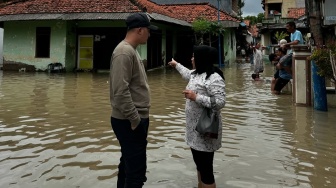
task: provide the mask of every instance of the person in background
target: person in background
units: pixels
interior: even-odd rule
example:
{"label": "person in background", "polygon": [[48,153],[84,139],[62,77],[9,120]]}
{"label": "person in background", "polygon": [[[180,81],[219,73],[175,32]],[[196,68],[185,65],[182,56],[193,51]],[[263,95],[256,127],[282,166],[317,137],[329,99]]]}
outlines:
{"label": "person in background", "polygon": [[271,92],[274,93],[274,88],[275,84],[279,77],[279,70],[276,66],[278,63],[281,57],[282,57],[287,54],[286,53],[287,49],[285,52],[284,50],[286,49],[283,45],[283,47],[276,50],[275,54],[270,54],[268,57],[268,58],[274,66],[276,71],[271,81]]}
{"label": "person in background", "polygon": [[[222,126],[220,110],[225,106],[225,85],[223,72],[219,68],[212,66],[217,62],[218,52],[215,48],[203,45],[194,47],[194,53],[192,59],[191,58],[194,70],[190,70],[179,63],[172,59],[172,61],[168,64],[176,68],[183,78],[189,81],[183,93],[186,99],[185,111],[186,117],[186,142],[188,146],[190,146],[194,161],[196,165],[198,180],[198,188],[215,188],[216,186],[213,171],[213,166],[214,152],[220,148],[222,143]],[[213,108],[218,112],[220,123],[218,135],[218,139],[214,139],[206,137],[198,133],[195,129],[204,107]],[[215,105],[211,106],[210,96],[215,98]]]}
{"label": "person in background", "polygon": [[[296,29],[296,25],[295,22],[291,21],[292,22],[287,22],[286,24],[286,28],[289,33],[291,33],[290,36],[290,38],[291,42],[285,44],[285,46],[286,46],[288,50],[292,44],[293,45],[304,44],[304,42],[302,34],[300,31]],[[292,51],[292,50],[289,50],[288,54],[293,52]]]}
{"label": "person in background", "polygon": [[254,63],[253,49],[253,44],[251,41],[250,48],[251,51],[250,56],[250,64],[253,65]]}
{"label": "person in background", "polygon": [[246,52],[245,48],[243,47],[241,50],[241,54],[243,59],[245,60]]}
{"label": "person in background", "polygon": [[252,47],[250,43],[247,43],[246,52],[246,56],[245,60],[250,62],[252,64],[253,64],[253,60],[251,61],[251,55],[253,57]]}
{"label": "person in background", "polygon": [[280,54],[281,53],[279,62],[277,63],[276,67],[279,71],[279,76],[276,80],[275,82],[274,89],[272,92],[272,93],[277,94],[277,95],[281,93],[281,91],[286,84],[292,79],[292,73],[291,69],[292,63],[292,53],[288,54],[287,55],[287,51],[286,47],[283,47],[279,48],[279,50]]}
{"label": "person in background", "polygon": [[279,46],[282,47],[286,45],[287,44],[287,40],[283,39],[282,38],[279,42]]}
{"label": "person in background", "polygon": [[258,42],[254,48],[253,47],[254,66],[254,70],[255,78],[258,79],[259,79],[260,75],[259,74],[263,72],[264,69],[263,64],[263,59],[262,52],[262,48],[259,42]]}
{"label": "person in background", "polygon": [[138,45],[146,43],[150,35],[150,30],[154,30],[159,29],[155,26],[151,25],[147,14],[143,13],[135,13],[126,18],[127,32],[125,39],[119,43],[114,50],[111,58],[110,73],[110,99],[112,108],[111,123],[112,128],[118,140],[121,147],[121,155],[120,162],[118,167],[119,171],[118,173],[117,188],[142,188],[147,179],[146,176],[147,162],[146,155],[147,137],[149,125],[150,91],[144,66],[136,49]]}

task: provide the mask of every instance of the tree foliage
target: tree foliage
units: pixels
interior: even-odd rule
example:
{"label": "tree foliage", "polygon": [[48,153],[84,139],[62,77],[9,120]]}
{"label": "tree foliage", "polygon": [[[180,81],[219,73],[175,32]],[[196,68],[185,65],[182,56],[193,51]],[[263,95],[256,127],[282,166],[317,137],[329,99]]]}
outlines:
{"label": "tree foliage", "polygon": [[262,19],[263,20],[265,16],[264,17],[264,13],[259,13],[257,16],[257,23],[262,23]]}
{"label": "tree foliage", "polygon": [[318,68],[319,68],[318,73],[321,76],[323,76],[331,80],[335,83],[336,83],[336,78],[333,73],[333,68],[331,62],[331,58],[334,58],[335,60],[336,54],[336,42],[334,41],[328,41],[327,45],[325,46],[315,48],[312,53],[310,57],[310,60],[314,60]]}
{"label": "tree foliage", "polygon": [[243,12],[242,9],[245,5],[245,0],[238,0],[238,14],[237,12],[238,17],[242,19]]}
{"label": "tree foliage", "polygon": [[278,43],[281,39],[285,39],[285,37],[289,36],[286,32],[280,31],[282,32],[276,31],[275,36],[274,36]]}
{"label": "tree foliage", "polygon": [[192,28],[196,34],[204,35],[206,33],[210,31],[210,28],[211,22],[203,18],[199,18],[195,20],[192,23]]}
{"label": "tree foliage", "polygon": [[210,21],[204,18],[198,18],[192,22],[192,29],[193,29],[195,33],[195,37],[199,44],[203,44],[204,40],[204,35],[206,35],[207,34],[210,45],[211,45],[211,36],[214,35],[216,36],[221,35],[223,34],[225,30],[223,25],[215,21]]}
{"label": "tree foliage", "polygon": [[250,25],[254,25],[258,23],[262,23],[262,21],[264,18],[264,13],[260,13],[256,16],[248,16],[244,17],[244,20],[250,20]]}

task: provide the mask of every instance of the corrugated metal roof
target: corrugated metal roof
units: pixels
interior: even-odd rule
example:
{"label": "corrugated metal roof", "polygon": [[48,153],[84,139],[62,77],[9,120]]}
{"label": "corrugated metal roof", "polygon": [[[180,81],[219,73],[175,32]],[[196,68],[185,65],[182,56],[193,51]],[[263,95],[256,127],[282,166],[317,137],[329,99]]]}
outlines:
{"label": "corrugated metal roof", "polygon": [[149,14],[152,19],[160,21],[165,21],[171,23],[177,24],[179,25],[191,27],[191,24],[185,21],[181,20],[180,20],[173,18],[160,14],[154,13]]}
{"label": "corrugated metal roof", "polygon": [[16,15],[4,15],[0,16],[0,21],[11,21],[28,20],[53,20],[58,19],[64,14],[18,14]]}
{"label": "corrugated metal roof", "polygon": [[223,28],[228,28],[239,27],[239,24],[241,23],[238,22],[227,20],[223,21],[220,21],[220,23],[225,27]]}
{"label": "corrugated metal roof", "polygon": [[61,19],[64,20],[124,20],[132,13],[72,13],[70,14],[66,14],[62,15]]}
{"label": "corrugated metal roof", "polygon": [[124,20],[132,13],[70,13],[66,14],[26,14],[8,15],[4,15],[0,16],[0,21],[14,21],[35,20]]}

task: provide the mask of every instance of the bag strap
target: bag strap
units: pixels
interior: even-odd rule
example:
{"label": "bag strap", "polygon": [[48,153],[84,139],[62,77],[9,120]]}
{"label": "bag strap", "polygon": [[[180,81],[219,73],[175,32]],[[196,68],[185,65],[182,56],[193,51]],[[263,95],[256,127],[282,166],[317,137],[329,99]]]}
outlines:
{"label": "bag strap", "polygon": [[[214,108],[216,105],[216,100],[214,96],[210,96],[207,90],[206,91],[210,97],[211,107],[210,108],[214,110],[212,111],[215,111]],[[206,81],[204,78],[204,84],[205,86],[205,81]]]}
{"label": "bag strap", "polygon": [[211,108],[211,109],[215,109],[214,108],[216,105],[216,100],[214,96],[210,96]]}

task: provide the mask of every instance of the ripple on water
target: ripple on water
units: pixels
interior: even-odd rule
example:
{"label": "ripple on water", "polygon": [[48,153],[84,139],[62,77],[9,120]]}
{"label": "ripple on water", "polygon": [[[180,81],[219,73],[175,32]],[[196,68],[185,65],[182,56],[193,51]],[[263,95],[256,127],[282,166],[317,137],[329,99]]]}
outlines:
{"label": "ripple on water", "polygon": [[[35,187],[40,184],[49,187],[108,187],[116,187],[117,166],[120,156],[120,146],[110,126],[110,114],[108,74],[70,73],[57,75],[40,73],[4,73],[0,72],[0,167],[2,174],[0,178],[0,187]],[[283,95],[277,96],[270,94],[270,80],[273,73],[273,67],[266,63],[262,82],[252,82],[250,76],[253,69],[249,64],[232,64],[224,69],[226,81],[227,103],[222,111],[223,123],[223,133],[222,148],[215,153],[214,168],[218,188],[307,187],[332,187],[336,182],[336,165],[334,161],[336,144],[335,109],[330,108],[328,112],[321,113],[305,107],[292,106],[292,95]],[[180,188],[195,187],[197,183],[196,172],[189,147],[185,143],[185,100],[182,92],[187,84],[175,70],[169,69],[148,72],[152,101],[148,142],[148,180],[145,187],[160,188]]]}

